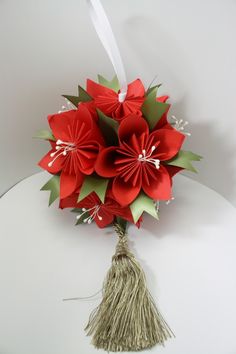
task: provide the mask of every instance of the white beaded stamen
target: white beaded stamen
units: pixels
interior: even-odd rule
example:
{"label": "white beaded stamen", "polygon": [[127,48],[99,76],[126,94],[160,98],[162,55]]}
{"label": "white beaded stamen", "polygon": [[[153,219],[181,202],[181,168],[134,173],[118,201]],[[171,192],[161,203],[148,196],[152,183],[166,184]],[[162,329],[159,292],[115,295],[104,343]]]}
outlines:
{"label": "white beaded stamen", "polygon": [[87,209],[86,208],[82,208],[82,213],[76,216],[76,219],[79,220],[84,214],[92,211],[92,214],[88,217],[83,220],[84,223],[92,224],[91,223],[95,218],[96,216],[101,222],[102,218],[99,214],[99,211],[101,207],[101,205],[96,205],[91,208]]}
{"label": "white beaded stamen", "polygon": [[138,161],[143,162],[147,162],[151,163],[155,165],[156,169],[159,169],[160,167],[160,161],[159,159],[155,159],[151,158],[151,156],[153,152],[156,148],[156,146],[152,146],[150,151],[148,155],[145,149],[142,150],[142,154],[139,154],[138,159]]}
{"label": "white beaded stamen", "polygon": [[184,131],[185,127],[190,123],[187,121],[182,120],[184,119],[180,119],[176,118],[173,114],[171,117],[171,118],[174,122],[173,123],[174,128],[179,131],[183,133],[183,134],[187,136],[191,136],[191,133]]}
{"label": "white beaded stamen", "polygon": [[66,156],[68,152],[75,150],[76,150],[76,146],[74,143],[68,142],[63,142],[62,140],[58,139],[56,142],[56,144],[55,151],[50,154],[50,157],[55,157],[53,160],[48,163],[48,165],[50,168],[57,159],[60,155]]}

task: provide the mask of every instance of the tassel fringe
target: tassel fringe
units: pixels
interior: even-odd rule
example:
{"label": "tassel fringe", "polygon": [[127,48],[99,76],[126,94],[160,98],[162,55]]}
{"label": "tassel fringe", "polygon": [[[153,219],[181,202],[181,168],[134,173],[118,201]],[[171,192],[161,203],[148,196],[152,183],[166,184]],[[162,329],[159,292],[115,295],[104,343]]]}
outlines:
{"label": "tassel fringe", "polygon": [[137,351],[152,347],[157,344],[163,345],[166,339],[175,336],[158,310],[147,288],[146,283],[145,274],[134,256],[129,250],[128,245],[127,234],[119,224],[114,225],[119,238],[115,254],[112,259],[112,264],[104,283],[103,288],[103,298],[101,303],[93,312],[85,329],[88,335],[92,335],[92,343],[96,348],[114,352],[125,351]]}

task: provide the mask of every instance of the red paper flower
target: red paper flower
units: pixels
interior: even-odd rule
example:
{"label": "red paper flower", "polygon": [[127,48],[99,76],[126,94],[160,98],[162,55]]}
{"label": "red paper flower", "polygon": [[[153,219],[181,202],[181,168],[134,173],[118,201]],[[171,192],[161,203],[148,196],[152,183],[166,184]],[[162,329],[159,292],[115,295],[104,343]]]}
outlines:
{"label": "red paper flower", "polygon": [[[128,207],[121,207],[115,200],[110,197],[111,194],[109,192],[107,196],[104,203],[102,203],[96,194],[92,193],[77,204],[78,196],[76,193],[66,198],[61,200],[60,201],[60,208],[82,208],[82,212],[78,215],[78,219],[84,215],[89,214],[84,221],[90,224],[94,220],[99,227],[102,228],[110,224],[114,221],[115,216],[119,216],[128,221],[133,222],[132,214]],[[137,225],[138,227],[140,224],[140,219]]]}
{"label": "red paper flower", "polygon": [[142,189],[149,197],[155,200],[167,200],[171,198],[171,176],[168,172],[163,162],[172,158],[177,154],[180,149],[184,139],[184,135],[173,129],[158,129],[149,134],[149,128],[147,122],[143,118],[133,115],[126,118],[121,122],[118,133],[119,137],[119,146],[113,146],[103,149],[100,153],[96,162],[95,169],[100,176],[114,178],[112,185],[112,192],[118,203],[124,206],[130,204],[137,196]]}
{"label": "red paper flower", "polygon": [[119,93],[117,93],[113,90],[88,79],[87,82],[87,91],[89,95],[93,98],[93,102],[86,103],[91,107],[97,108],[101,110],[104,114],[117,120],[120,120],[124,117],[130,114],[136,114],[141,115],[141,107],[144,101],[145,95],[145,89],[140,79],[138,79],[129,84],[126,97],[125,97],[124,101],[119,100]]}
{"label": "red paper flower", "polygon": [[53,174],[61,172],[60,181],[60,197],[64,198],[74,192],[77,187],[81,184],[85,175],[90,175],[94,170],[94,166],[100,146],[103,142],[100,132],[87,108],[79,105],[78,110],[73,110],[49,116],[48,119],[52,132],[56,140],[56,142],[51,141],[52,148],[42,159],[39,164],[42,168]]}

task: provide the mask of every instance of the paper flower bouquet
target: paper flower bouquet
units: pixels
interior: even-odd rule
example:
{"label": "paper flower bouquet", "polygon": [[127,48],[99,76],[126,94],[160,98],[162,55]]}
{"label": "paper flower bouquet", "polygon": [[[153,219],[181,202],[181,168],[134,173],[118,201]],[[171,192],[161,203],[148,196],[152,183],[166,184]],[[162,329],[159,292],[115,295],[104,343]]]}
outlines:
{"label": "paper flower bouquet", "polygon": [[[60,112],[48,116],[50,131],[39,131],[37,137],[48,140],[51,146],[50,150],[38,164],[53,176],[41,189],[50,191],[49,205],[59,197],[59,208],[72,208],[76,214],[77,224],[90,224],[94,222],[101,228],[113,225],[119,237],[115,254],[103,288],[103,298],[101,304],[91,316],[86,331],[93,336],[93,344],[108,351],[135,351],[151,347],[157,343],[161,344],[173,334],[157,309],[147,288],[143,271],[128,247],[126,227],[128,222],[141,226],[144,211],[158,220],[159,201],[169,201],[172,197],[172,180],[174,175],[183,169],[195,171],[191,161],[200,161],[200,156],[182,148],[186,134],[183,129],[186,123],[173,117],[172,122],[168,120],[169,105],[167,96],[158,96],[159,85],[145,88],[141,80],[137,79],[126,86],[125,90],[120,87],[117,75],[110,81],[99,75],[97,83],[88,78],[86,90],[79,86],[79,91],[77,96],[64,95],[67,103]],[[95,5],[100,2],[94,1]]]}

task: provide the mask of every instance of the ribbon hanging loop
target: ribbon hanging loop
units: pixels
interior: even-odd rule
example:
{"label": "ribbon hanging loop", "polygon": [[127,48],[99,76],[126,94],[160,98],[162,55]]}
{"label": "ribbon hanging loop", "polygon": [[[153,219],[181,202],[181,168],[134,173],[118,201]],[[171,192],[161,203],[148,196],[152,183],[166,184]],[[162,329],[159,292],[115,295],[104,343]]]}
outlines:
{"label": "ribbon hanging loop", "polygon": [[122,102],[124,101],[127,93],[127,82],[126,75],[123,63],[117,43],[110,24],[106,14],[100,0],[87,0],[87,2],[91,19],[98,36],[106,51],[110,59],[113,66],[119,82],[120,86],[119,101]]}

